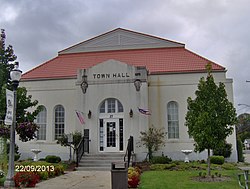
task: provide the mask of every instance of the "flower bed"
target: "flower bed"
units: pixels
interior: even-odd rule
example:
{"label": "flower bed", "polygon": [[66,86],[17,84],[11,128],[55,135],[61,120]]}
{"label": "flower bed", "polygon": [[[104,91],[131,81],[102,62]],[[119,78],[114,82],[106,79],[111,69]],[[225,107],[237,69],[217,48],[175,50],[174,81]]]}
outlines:
{"label": "flower bed", "polygon": [[36,174],[32,172],[17,172],[14,177],[15,186],[18,187],[36,187],[34,186],[38,183],[40,179],[39,175]]}
{"label": "flower bed", "polygon": [[140,180],[140,178],[141,170],[137,167],[129,167],[128,170],[128,187],[131,188],[137,188],[139,184]]}
{"label": "flower bed", "polygon": [[56,164],[48,163],[43,161],[35,162],[29,161],[25,161],[15,165],[15,170],[20,172],[16,172],[14,179],[17,188],[18,187],[35,187],[36,184],[41,180],[45,180],[64,174],[64,166],[61,164]]}

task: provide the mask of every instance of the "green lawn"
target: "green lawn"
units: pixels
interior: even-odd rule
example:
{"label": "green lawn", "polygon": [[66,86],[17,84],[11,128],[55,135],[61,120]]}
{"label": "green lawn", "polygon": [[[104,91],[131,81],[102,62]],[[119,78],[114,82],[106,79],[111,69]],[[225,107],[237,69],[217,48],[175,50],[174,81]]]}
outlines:
{"label": "green lawn", "polygon": [[165,170],[163,171],[148,171],[144,172],[141,176],[141,183],[139,189],[214,189],[212,188],[219,189],[240,189],[239,185],[238,184],[237,176],[238,170],[228,170],[218,171],[224,176],[230,176],[230,181],[216,182],[200,182],[192,180],[192,177],[198,176],[200,171],[192,171],[194,170],[188,171],[189,170],[183,171],[173,171]]}

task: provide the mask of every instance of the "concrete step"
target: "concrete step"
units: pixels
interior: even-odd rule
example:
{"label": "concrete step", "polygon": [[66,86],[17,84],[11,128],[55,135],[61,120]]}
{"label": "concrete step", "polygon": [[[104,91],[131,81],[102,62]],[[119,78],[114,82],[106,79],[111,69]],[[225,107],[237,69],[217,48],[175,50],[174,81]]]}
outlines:
{"label": "concrete step", "polygon": [[77,167],[76,170],[79,171],[111,171],[111,166],[109,167]]}
{"label": "concrete step", "polygon": [[97,170],[103,171],[101,170],[106,171],[111,170],[111,163],[114,162],[123,162],[124,158],[124,154],[122,153],[103,153],[101,154],[84,154],[82,158],[79,163],[79,165],[77,168],[77,170],[85,170],[83,171],[90,170],[94,170],[99,171]]}

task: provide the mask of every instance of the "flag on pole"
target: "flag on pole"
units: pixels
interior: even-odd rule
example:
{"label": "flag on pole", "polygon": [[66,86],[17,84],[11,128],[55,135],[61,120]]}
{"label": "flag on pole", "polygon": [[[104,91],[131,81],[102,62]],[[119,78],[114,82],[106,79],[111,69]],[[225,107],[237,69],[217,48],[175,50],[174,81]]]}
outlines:
{"label": "flag on pole", "polygon": [[138,106],[138,111],[143,114],[146,115],[151,115],[151,114],[148,109],[139,108]]}
{"label": "flag on pole", "polygon": [[75,110],[77,116],[81,124],[85,124],[84,117],[83,118],[83,113],[79,111]]}

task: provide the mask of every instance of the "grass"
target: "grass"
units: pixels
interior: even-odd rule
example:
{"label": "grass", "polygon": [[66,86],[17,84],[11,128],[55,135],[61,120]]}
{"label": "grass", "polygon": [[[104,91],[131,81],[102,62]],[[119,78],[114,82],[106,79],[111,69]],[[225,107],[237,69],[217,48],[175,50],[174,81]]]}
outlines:
{"label": "grass", "polygon": [[174,189],[209,189],[213,188],[220,189],[235,189],[240,188],[238,184],[237,177],[238,170],[228,170],[218,171],[224,176],[230,176],[231,179],[229,181],[217,182],[201,182],[192,180],[192,177],[198,176],[200,171],[187,170],[185,171],[172,171],[166,170],[164,171],[148,171],[144,172],[141,176],[141,183],[139,187],[139,189]]}
{"label": "grass", "polygon": [[207,173],[207,164],[195,161],[188,164],[180,161],[174,161],[168,164],[152,164],[150,167],[150,171],[144,171],[141,176],[141,181],[139,189],[174,189],[209,189],[213,188],[220,189],[240,189],[238,182],[237,174],[241,172],[238,168],[238,166],[249,166],[249,164],[245,163],[238,164],[234,163],[224,163],[223,165],[219,165],[211,164],[211,174],[215,177],[222,174],[222,177],[227,177],[231,178],[224,181],[218,182],[202,182],[194,180],[193,177],[198,177],[199,175],[203,175]]}

